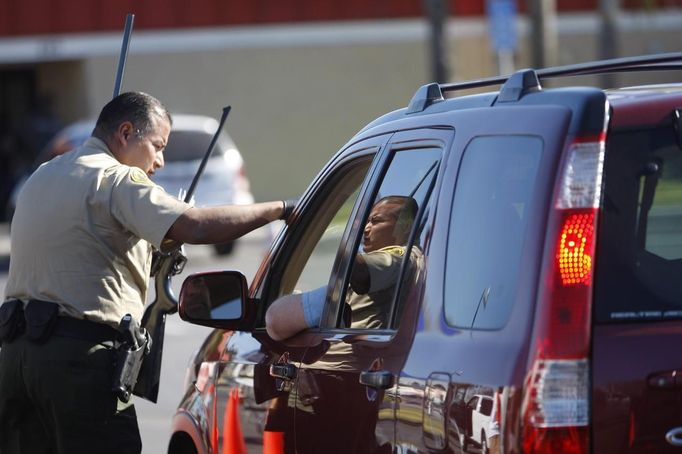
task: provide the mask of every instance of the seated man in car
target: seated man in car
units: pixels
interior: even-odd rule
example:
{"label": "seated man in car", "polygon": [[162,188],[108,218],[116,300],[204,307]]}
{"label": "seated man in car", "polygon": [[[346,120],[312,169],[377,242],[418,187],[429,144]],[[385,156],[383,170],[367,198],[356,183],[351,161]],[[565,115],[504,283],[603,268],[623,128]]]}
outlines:
{"label": "seated man in car", "polygon": [[[418,209],[416,201],[412,197],[400,196],[387,196],[375,203],[364,228],[363,239],[363,253],[358,253],[354,262],[346,301],[351,310],[350,328],[387,328],[393,294],[398,280],[409,235]],[[271,304],[266,313],[266,328],[269,335],[276,340],[285,339],[307,328],[319,326],[328,287],[324,286],[308,292],[282,296]]]}

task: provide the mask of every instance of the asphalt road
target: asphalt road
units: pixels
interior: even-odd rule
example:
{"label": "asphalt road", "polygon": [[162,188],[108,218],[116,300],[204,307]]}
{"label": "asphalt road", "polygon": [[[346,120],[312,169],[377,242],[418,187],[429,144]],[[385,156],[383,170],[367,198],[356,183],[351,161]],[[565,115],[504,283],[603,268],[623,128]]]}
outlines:
{"label": "asphalt road", "polygon": [[[164,344],[164,354],[158,403],[154,404],[138,397],[135,401],[143,444],[143,454],[151,454],[166,453],[169,438],[171,419],[182,396],[186,366],[190,358],[200,346],[210,329],[183,322],[177,315],[168,316]],[[236,269],[242,271],[250,283],[268,247],[276,226],[272,229],[262,228],[239,240],[232,255],[224,257],[217,257],[209,246],[186,246],[188,261],[183,272],[172,280],[176,296],[185,277],[195,272],[224,269]],[[10,252],[9,229],[6,224],[0,224],[0,295],[4,298]],[[149,298],[153,301],[153,291]]]}

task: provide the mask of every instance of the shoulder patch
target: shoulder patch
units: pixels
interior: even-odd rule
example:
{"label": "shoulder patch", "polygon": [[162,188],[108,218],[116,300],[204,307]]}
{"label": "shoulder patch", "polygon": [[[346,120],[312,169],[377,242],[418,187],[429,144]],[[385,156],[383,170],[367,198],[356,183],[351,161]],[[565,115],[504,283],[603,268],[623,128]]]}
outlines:
{"label": "shoulder patch", "polygon": [[393,255],[401,257],[405,254],[405,247],[403,246],[388,246],[379,250],[379,251],[384,252],[386,252]]}
{"label": "shoulder patch", "polygon": [[135,183],[149,185],[155,185],[149,178],[145,172],[138,168],[132,168],[129,174],[130,180]]}

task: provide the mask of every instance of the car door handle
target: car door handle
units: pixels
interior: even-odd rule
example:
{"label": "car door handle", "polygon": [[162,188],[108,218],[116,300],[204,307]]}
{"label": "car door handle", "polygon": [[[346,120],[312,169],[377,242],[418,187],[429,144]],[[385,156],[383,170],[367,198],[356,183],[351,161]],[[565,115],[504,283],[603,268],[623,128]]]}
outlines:
{"label": "car door handle", "polygon": [[650,386],[654,388],[669,388],[682,387],[682,371],[678,370],[673,370],[671,371],[661,372],[653,374],[647,377],[647,381]]}
{"label": "car door handle", "polygon": [[272,377],[279,378],[285,380],[294,380],[297,375],[297,368],[294,364],[288,363],[279,363],[270,365],[269,372]]}
{"label": "car door handle", "polygon": [[367,370],[360,373],[359,382],[364,385],[377,389],[387,389],[393,386],[393,375],[390,371],[384,370]]}

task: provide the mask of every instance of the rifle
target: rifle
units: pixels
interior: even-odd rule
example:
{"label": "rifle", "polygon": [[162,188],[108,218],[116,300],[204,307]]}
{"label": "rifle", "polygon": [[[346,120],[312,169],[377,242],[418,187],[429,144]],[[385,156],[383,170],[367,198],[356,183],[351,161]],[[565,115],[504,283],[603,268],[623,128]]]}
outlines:
{"label": "rifle", "polygon": [[[151,339],[148,333],[134,320],[130,314],[126,314],[122,319],[119,326],[119,330],[123,339],[116,349],[116,366],[112,388],[120,400],[128,403],[139,372],[145,356],[151,351]],[[113,98],[117,97],[121,91],[123,76],[129,48],[129,44],[134,22],[134,14],[128,13],[126,17],[121,48],[113,91]]]}
{"label": "rifle", "polygon": [[119,59],[115,82],[114,84],[113,97],[114,98],[120,94],[125,66],[129,47],[129,42],[134,22],[134,14],[129,13],[126,17],[121,50],[119,55]]}
{"label": "rifle", "polygon": [[[128,397],[129,384],[134,383],[133,394],[156,403],[158,395],[166,316],[178,311],[178,301],[171,288],[171,277],[181,273],[187,260],[180,246],[168,252],[155,251],[150,275],[154,278],[155,299],[145,310],[141,323],[142,331],[146,330],[145,354],[140,353],[142,341],[128,343],[133,346],[123,353],[127,356],[119,362],[123,373],[117,374],[122,376],[124,380],[117,381],[115,388],[121,396]],[[127,14],[113,93],[114,98],[120,94],[128,49],[134,21],[134,14]],[[231,107],[224,107],[218,128],[184,198],[184,202],[190,202],[199,179],[223,128]],[[132,331],[126,322],[121,324],[122,333],[138,332],[140,328],[135,325]]]}
{"label": "rifle", "polygon": [[[151,339],[151,352],[145,356],[133,393],[138,396],[156,403],[158,395],[165,328],[166,315],[175,313],[178,309],[178,301],[171,288],[171,277],[182,272],[187,259],[180,246],[168,252],[155,251],[151,274],[154,278],[155,299],[145,310],[141,324],[147,331]],[[214,135],[195,175],[188,191],[184,198],[184,202],[190,202],[199,179],[223,129],[231,107],[227,106],[223,110],[217,131]]]}

